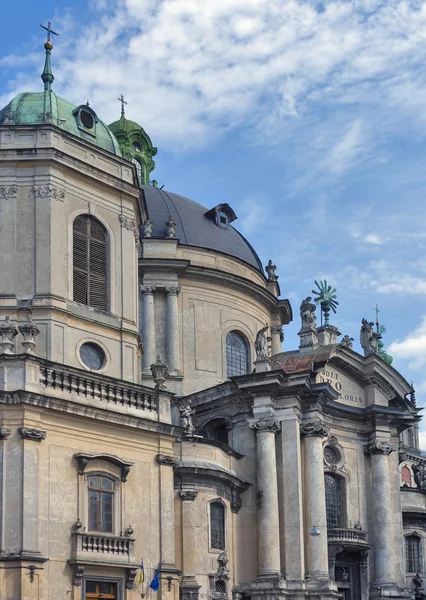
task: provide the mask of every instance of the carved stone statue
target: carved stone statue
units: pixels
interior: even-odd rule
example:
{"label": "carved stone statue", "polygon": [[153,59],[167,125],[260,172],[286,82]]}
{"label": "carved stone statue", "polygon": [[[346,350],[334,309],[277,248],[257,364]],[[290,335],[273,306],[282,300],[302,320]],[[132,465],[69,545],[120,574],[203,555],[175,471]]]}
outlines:
{"label": "carved stone statue", "polygon": [[176,236],[176,228],[177,222],[173,219],[172,215],[169,215],[169,220],[165,223],[167,227],[167,238],[175,238]]}
{"label": "carved stone statue", "polygon": [[269,260],[268,263],[265,268],[266,271],[268,276],[267,279],[268,282],[275,282],[278,280],[278,276],[275,273],[276,267],[277,266],[272,264],[272,260]]}
{"label": "carved stone statue", "polygon": [[414,590],[415,594],[414,596],[415,600],[422,600],[425,598],[425,594],[422,591],[423,580],[420,576],[419,573],[415,573],[417,574],[413,577]]}
{"label": "carved stone statue", "polygon": [[374,322],[369,322],[363,317],[360,333],[360,344],[364,351],[364,355],[367,356],[374,354],[378,354],[379,350],[377,339],[377,335],[374,331]]}
{"label": "carved stone statue", "polygon": [[218,565],[217,575],[218,579],[223,580],[228,580],[229,578],[229,568],[227,567],[228,561],[228,556],[226,551],[222,551],[219,555],[217,559],[219,566]]}
{"label": "carved stone statue", "polygon": [[148,218],[145,222],[143,226],[143,237],[148,238],[152,237],[153,226],[153,222]]}
{"label": "carved stone statue", "polygon": [[195,428],[192,421],[194,414],[194,410],[190,407],[190,401],[185,404],[179,407],[180,415],[180,426],[185,429],[185,436],[190,437],[194,434]]}
{"label": "carved stone statue", "polygon": [[340,343],[341,343],[341,345],[345,346],[351,349],[352,349],[353,345],[354,338],[350,337],[349,335],[345,335],[342,339]]}
{"label": "carved stone statue", "polygon": [[267,324],[265,327],[259,330],[256,337],[255,344],[256,360],[263,360],[269,358],[271,355],[271,342],[272,338],[265,333],[268,331],[269,327]]}
{"label": "carved stone statue", "polygon": [[312,297],[308,296],[305,300],[303,300],[300,306],[301,326],[302,330],[307,330],[316,329],[316,317],[315,312],[316,308],[316,304],[312,302]]}
{"label": "carved stone statue", "polygon": [[412,466],[414,477],[415,482],[417,485],[419,489],[426,490],[426,466],[422,464],[413,464]]}

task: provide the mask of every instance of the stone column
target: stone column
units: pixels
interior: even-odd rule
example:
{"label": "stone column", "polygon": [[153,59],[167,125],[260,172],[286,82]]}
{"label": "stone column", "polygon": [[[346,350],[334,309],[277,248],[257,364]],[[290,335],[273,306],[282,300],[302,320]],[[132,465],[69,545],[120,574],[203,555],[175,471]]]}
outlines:
{"label": "stone column", "polygon": [[[304,462],[305,484],[305,524],[307,553],[306,560],[307,578],[329,578],[328,567],[328,545],[326,519],[325,486],[324,479],[322,438],[327,436],[329,432],[329,426],[320,421],[307,422],[301,426],[301,433],[304,437]],[[314,536],[310,534],[312,527],[319,527],[320,535]]]}
{"label": "stone column", "polygon": [[196,562],[197,558],[196,547],[196,538],[197,524],[194,512],[194,502],[198,494],[198,491],[186,489],[179,492],[182,500],[182,535],[183,543],[182,547],[183,577],[181,587],[182,600],[198,600],[200,586],[196,579]]}
{"label": "stone column", "polygon": [[397,449],[397,444],[384,441],[376,441],[365,446],[365,453],[371,457],[372,492],[373,522],[375,569],[374,585],[378,586],[395,584],[393,560],[393,527],[392,510],[388,458],[389,454]]}
{"label": "stone column", "polygon": [[171,374],[180,375],[179,336],[178,302],[178,295],[181,290],[181,286],[172,286],[166,287],[167,301],[167,319],[166,323],[167,339],[167,363]]}
{"label": "stone column", "polygon": [[154,297],[156,290],[156,286],[140,286],[140,290],[142,295],[142,321],[141,325],[142,333],[142,340],[144,351],[142,358],[142,370],[149,370],[151,365],[155,362],[155,324],[154,301]]}
{"label": "stone column", "polygon": [[275,441],[275,434],[280,428],[279,422],[272,416],[250,423],[249,427],[256,432],[256,449],[257,455],[256,462],[257,484],[258,526],[258,542],[259,576],[275,576],[281,573],[280,560],[279,520],[278,492]]}
{"label": "stone column", "polygon": [[272,347],[271,349],[272,355],[278,354],[282,352],[282,343],[284,340],[284,336],[283,329],[282,325],[271,325],[272,343]]}

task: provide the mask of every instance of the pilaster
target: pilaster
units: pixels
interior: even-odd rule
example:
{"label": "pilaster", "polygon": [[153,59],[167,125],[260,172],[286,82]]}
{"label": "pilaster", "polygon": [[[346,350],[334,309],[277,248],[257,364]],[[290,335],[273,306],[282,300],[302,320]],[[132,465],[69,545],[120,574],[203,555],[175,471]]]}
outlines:
{"label": "pilaster", "polygon": [[144,349],[144,352],[142,356],[142,369],[149,372],[151,364],[155,363],[155,324],[154,301],[156,290],[156,286],[140,286],[140,290],[142,295],[142,321],[141,325],[142,335],[142,341]]}

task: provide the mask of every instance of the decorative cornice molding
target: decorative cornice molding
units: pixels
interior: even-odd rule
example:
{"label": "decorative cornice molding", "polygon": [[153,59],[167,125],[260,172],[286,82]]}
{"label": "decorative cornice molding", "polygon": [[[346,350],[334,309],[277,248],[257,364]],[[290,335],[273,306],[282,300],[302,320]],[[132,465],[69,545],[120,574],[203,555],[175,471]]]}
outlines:
{"label": "decorative cornice molding", "polygon": [[325,423],[326,422],[320,421],[313,421],[302,424],[300,428],[300,432],[302,436],[311,437],[328,437],[330,430],[330,426]]}
{"label": "decorative cornice molding", "polygon": [[369,455],[382,454],[388,455],[394,451],[398,449],[398,443],[392,443],[385,441],[375,441],[368,444],[364,448],[365,454]]}
{"label": "decorative cornice molding", "polygon": [[21,427],[17,429],[22,439],[26,439],[39,442],[43,441],[47,435],[47,431],[40,430],[33,428],[29,428]]}
{"label": "decorative cornice molding", "polygon": [[138,228],[134,220],[134,219],[127,217],[123,214],[120,214],[118,218],[121,224],[121,226],[128,230],[133,232],[135,240],[135,244],[138,249],[140,246],[139,233]]}
{"label": "decorative cornice molding", "polygon": [[17,191],[18,189],[16,185],[3,185],[5,186],[0,186],[0,197],[9,198],[16,197]]}
{"label": "decorative cornice molding", "polygon": [[44,184],[42,185],[33,187],[34,192],[36,197],[42,197],[40,198],[50,197],[63,202],[65,199],[66,194],[64,189],[56,186],[52,184]]}
{"label": "decorative cornice molding", "polygon": [[11,429],[10,429],[6,427],[0,427],[0,440],[5,440],[9,437],[11,433]]}
{"label": "decorative cornice molding", "polygon": [[262,432],[268,432],[277,433],[281,428],[280,424],[275,417],[271,416],[272,417],[263,418],[253,422],[249,423],[249,427],[257,433]]}
{"label": "decorative cornice molding", "polygon": [[182,499],[182,501],[194,501],[198,495],[198,491],[192,490],[180,490],[180,496]]}
{"label": "decorative cornice molding", "polygon": [[84,475],[86,467],[89,461],[98,459],[107,461],[119,467],[121,471],[121,480],[124,484],[127,480],[127,477],[130,471],[130,469],[134,464],[135,462],[125,461],[114,455],[106,454],[105,453],[93,454],[80,452],[74,455],[74,457],[78,464],[78,471],[80,475]]}
{"label": "decorative cornice molding", "polygon": [[178,466],[178,460],[176,457],[168,455],[158,454],[156,456],[156,461],[161,465],[169,466],[175,468]]}

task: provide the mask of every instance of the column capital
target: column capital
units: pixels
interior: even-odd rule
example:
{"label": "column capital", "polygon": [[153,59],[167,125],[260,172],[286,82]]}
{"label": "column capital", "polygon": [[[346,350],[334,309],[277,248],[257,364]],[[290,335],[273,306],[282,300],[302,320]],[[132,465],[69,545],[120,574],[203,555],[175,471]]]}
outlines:
{"label": "column capital", "polygon": [[301,424],[300,430],[301,436],[312,437],[327,437],[330,431],[330,426],[324,422],[319,420],[315,421],[308,422]]}
{"label": "column capital", "polygon": [[194,490],[180,490],[180,495],[182,499],[182,501],[194,501],[198,495],[198,491]]}
{"label": "column capital", "polygon": [[385,441],[377,441],[377,440],[373,442],[368,444],[364,448],[365,454],[369,455],[382,454],[388,455],[394,451],[398,449],[398,443],[393,443]]}
{"label": "column capital", "polygon": [[175,295],[175,296],[179,295],[179,294],[181,290],[181,286],[168,286],[165,288],[166,294],[171,295]]}
{"label": "column capital", "polygon": [[146,285],[148,286],[142,285],[141,284],[140,289],[142,295],[154,295],[156,292],[156,286],[154,286]]}
{"label": "column capital", "polygon": [[262,432],[269,432],[276,433],[281,430],[281,426],[277,419],[273,416],[263,418],[253,422],[249,423],[249,427],[257,433]]}
{"label": "column capital", "polygon": [[284,339],[283,325],[272,325],[271,328],[271,333],[274,334],[279,334],[281,343],[285,340]]}

